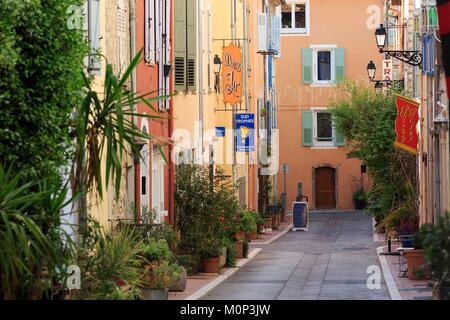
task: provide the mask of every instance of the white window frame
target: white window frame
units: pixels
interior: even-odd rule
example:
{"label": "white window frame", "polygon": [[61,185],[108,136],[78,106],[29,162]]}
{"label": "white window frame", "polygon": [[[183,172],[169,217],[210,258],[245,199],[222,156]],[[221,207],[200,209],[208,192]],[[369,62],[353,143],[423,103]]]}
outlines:
{"label": "white window frame", "polygon": [[311,109],[313,113],[313,147],[326,148],[335,148],[336,146],[336,130],[333,118],[332,119],[332,141],[319,141],[318,138],[318,121],[317,123],[318,117],[316,116],[320,113],[331,113],[328,108],[315,108]]}
{"label": "white window frame", "polygon": [[[337,45],[313,45],[309,46],[313,49],[313,85],[319,86],[323,86],[323,85],[327,86],[332,85],[336,80],[336,73],[335,54],[335,50],[337,47]],[[319,51],[330,51],[331,55],[331,79],[329,80],[318,80],[318,65],[317,56]]]}
{"label": "white window frame", "polygon": [[[286,4],[291,6],[292,14],[292,24],[291,28],[283,28],[283,26],[281,26],[281,34],[284,35],[310,35],[310,0],[286,0]],[[305,4],[305,28],[295,28],[295,5],[298,4]],[[281,5],[280,8],[280,15],[282,14],[281,11]]]}

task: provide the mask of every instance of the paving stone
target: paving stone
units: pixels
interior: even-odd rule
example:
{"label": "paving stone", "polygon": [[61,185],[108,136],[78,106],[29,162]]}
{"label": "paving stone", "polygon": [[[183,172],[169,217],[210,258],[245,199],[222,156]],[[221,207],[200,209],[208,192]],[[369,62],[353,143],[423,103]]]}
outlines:
{"label": "paving stone", "polygon": [[373,241],[372,230],[372,218],[361,212],[313,212],[310,218],[310,230],[306,232],[290,232],[269,245],[260,245],[262,252],[253,260],[227,280],[209,293],[203,299],[216,299],[243,300],[254,299],[269,300],[273,299],[288,300],[315,300],[319,299],[330,300],[340,299],[345,300],[353,299],[358,300],[385,300],[390,298],[384,279],[381,279],[381,290],[369,290],[366,284],[369,276],[367,269],[371,265],[379,266],[376,250],[376,245]]}

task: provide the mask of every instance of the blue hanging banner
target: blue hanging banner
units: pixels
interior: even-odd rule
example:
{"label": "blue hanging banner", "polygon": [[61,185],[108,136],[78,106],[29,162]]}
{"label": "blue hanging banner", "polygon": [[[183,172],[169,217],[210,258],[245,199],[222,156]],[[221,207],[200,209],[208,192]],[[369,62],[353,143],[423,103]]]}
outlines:
{"label": "blue hanging banner", "polygon": [[235,126],[236,152],[255,152],[255,115],[251,113],[246,113],[244,114],[236,114],[235,121]]}

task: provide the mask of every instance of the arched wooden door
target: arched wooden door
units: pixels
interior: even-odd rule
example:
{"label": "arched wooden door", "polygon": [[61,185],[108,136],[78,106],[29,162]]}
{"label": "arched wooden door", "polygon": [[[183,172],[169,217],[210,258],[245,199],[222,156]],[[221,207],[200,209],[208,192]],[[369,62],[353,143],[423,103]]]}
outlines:
{"label": "arched wooden door", "polygon": [[322,167],[315,170],[315,207],[318,209],[336,209],[336,171],[334,168],[326,167]]}

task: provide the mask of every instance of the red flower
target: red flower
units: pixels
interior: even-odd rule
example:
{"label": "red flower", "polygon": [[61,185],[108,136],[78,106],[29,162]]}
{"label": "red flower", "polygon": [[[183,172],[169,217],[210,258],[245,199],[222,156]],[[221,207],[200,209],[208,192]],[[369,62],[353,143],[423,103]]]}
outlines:
{"label": "red flower", "polygon": [[220,218],[219,216],[219,221],[222,223],[226,222],[225,221],[225,219],[222,215]]}
{"label": "red flower", "polygon": [[126,284],[123,280],[119,279],[120,280],[116,280],[116,282],[115,282],[117,286],[121,287],[126,286]]}

